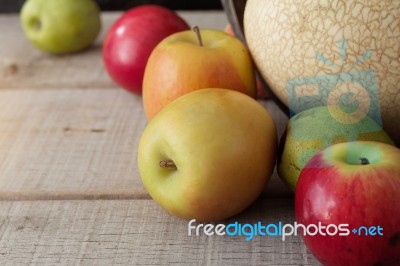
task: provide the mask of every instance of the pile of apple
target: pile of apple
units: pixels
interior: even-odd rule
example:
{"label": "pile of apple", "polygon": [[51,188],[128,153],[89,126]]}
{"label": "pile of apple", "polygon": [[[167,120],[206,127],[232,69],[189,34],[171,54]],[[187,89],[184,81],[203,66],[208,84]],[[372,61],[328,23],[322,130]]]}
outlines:
{"label": "pile of apple", "polygon": [[[275,125],[268,111],[254,99],[257,95],[255,73],[249,52],[240,40],[221,30],[190,28],[187,22],[171,10],[157,5],[142,5],[126,11],[115,21],[105,36],[102,56],[106,70],[115,83],[130,92],[143,96],[144,109],[149,123],[142,135],[138,152],[138,165],[143,182],[150,195],[163,207],[173,214],[186,219],[211,220],[220,220],[237,214],[252,204],[261,193],[273,171],[276,159],[277,137]],[[21,20],[28,39],[38,48],[54,54],[73,53],[90,47],[99,32],[101,25],[99,8],[93,0],[27,0],[21,11]]]}
{"label": "pile of apple", "polygon": [[220,220],[237,214],[252,204],[261,193],[272,173],[276,161],[277,137],[275,125],[267,110],[256,101],[257,92],[253,65],[249,52],[241,41],[224,31],[211,29],[189,28],[188,24],[174,12],[161,7],[144,5],[130,10],[117,20],[108,32],[104,42],[103,55],[105,65],[112,78],[122,87],[137,94],[142,94],[144,110],[149,122],[141,138],[138,151],[138,165],[143,184],[153,199],[172,214],[187,219],[208,220]]}
{"label": "pile of apple", "polygon": [[[326,265],[399,265],[400,259],[400,151],[389,137],[376,122],[359,110],[346,111],[339,106],[322,106],[303,111],[290,119],[281,143],[277,167],[279,175],[286,185],[295,192],[295,210],[296,222],[306,225],[320,225],[326,228],[311,235],[302,235],[307,246],[320,262]],[[351,235],[341,236],[331,228],[328,235],[327,225],[347,224]],[[367,228],[362,235],[358,235],[358,230],[361,226]],[[379,225],[383,230],[383,235],[378,234],[376,229]]]}
{"label": "pile of apple", "polygon": [[[267,110],[256,101],[257,96],[256,81],[252,59],[244,44],[231,34],[219,30],[192,28],[173,11],[154,5],[142,5],[126,12],[110,27],[103,44],[103,57],[105,66],[111,78],[124,89],[142,96],[144,109],[149,122],[142,135],[138,150],[138,167],[144,185],[153,199],[170,213],[182,218],[203,221],[222,220],[242,212],[258,198],[272,174],[275,164],[282,180],[295,194],[295,211],[297,222],[305,225],[314,224],[348,224],[350,228],[377,226],[383,227],[383,236],[360,236],[353,234],[346,236],[319,234],[303,236],[308,248],[322,263],[330,265],[400,265],[400,151],[377,123],[363,113],[355,110],[345,110],[338,106],[325,106],[309,109],[290,118],[278,152],[278,140],[274,122]],[[92,0],[58,0],[66,7],[58,10],[59,17],[52,17],[46,9],[45,0],[28,0],[20,15],[28,37],[38,48],[54,53],[74,52],[88,47],[100,30],[99,10]],[[77,15],[76,21],[68,28],[58,21],[65,17],[70,18]],[[46,1],[51,11],[51,3],[56,1]],[[48,29],[52,27],[59,27],[58,31]],[[62,34],[69,42],[63,42]]]}

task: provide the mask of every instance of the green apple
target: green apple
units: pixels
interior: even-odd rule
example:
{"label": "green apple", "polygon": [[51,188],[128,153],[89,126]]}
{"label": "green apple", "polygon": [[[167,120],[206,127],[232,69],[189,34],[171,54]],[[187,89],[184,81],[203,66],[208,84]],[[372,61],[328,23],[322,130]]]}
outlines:
{"label": "green apple", "polygon": [[91,0],[27,0],[24,4],[20,12],[20,17],[23,29],[28,39],[38,48],[45,51],[58,54],[63,53],[70,53],[79,51],[91,45],[96,38],[100,31],[101,27],[100,11],[98,6],[95,1]]}
{"label": "green apple", "polygon": [[374,141],[395,145],[393,141],[382,129],[380,125],[360,111],[347,112],[338,106],[320,106],[303,111],[292,117],[289,121],[284,135],[281,141],[278,162],[278,174],[285,184],[293,191],[295,191],[297,181],[301,171],[310,158],[319,151],[337,143],[359,140]]}
{"label": "green apple", "polygon": [[242,93],[228,89],[209,88],[190,92],[180,97],[161,110],[148,124],[141,137],[138,150],[138,167],[144,185],[152,198],[162,207],[172,214],[185,219],[191,220],[214,221],[224,219],[239,213],[249,206],[259,196],[273,172],[277,145],[277,135],[275,125],[267,110],[254,99]]}

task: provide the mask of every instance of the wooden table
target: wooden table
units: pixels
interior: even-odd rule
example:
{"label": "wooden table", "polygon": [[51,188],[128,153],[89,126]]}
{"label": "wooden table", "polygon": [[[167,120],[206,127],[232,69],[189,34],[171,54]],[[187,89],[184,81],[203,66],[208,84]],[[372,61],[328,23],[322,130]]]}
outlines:
{"label": "wooden table", "polygon": [[[300,236],[292,236],[283,241],[278,237],[256,237],[251,241],[245,241],[245,237],[215,236],[188,236],[187,221],[170,216],[151,199],[142,185],[136,164],[137,148],[141,133],[146,124],[140,97],[128,93],[117,86],[110,80],[103,66],[101,56],[101,44],[105,32],[121,13],[103,13],[103,32],[92,48],[81,53],[63,56],[54,56],[43,53],[31,46],[23,35],[17,14],[0,16],[0,254],[0,265],[73,265],[77,264],[88,265],[154,265],[158,264],[209,265],[314,265],[318,262],[308,252]],[[293,197],[275,173],[259,200],[247,210],[225,222],[255,223],[259,221],[266,223],[294,223]],[[228,21],[222,11],[207,12],[178,12],[193,26],[223,29]],[[259,101],[273,114],[280,135],[288,120],[271,101]]]}

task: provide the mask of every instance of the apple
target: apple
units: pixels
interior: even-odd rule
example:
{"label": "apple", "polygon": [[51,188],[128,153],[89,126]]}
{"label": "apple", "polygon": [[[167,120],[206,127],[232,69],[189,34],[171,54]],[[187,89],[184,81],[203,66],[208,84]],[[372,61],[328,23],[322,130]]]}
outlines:
{"label": "apple", "polygon": [[169,104],[148,123],[141,137],[138,150],[138,166],[141,178],[145,187],[152,198],[162,207],[175,216],[190,220],[211,221],[221,220],[239,213],[249,206],[259,196],[273,172],[275,161],[275,154],[277,147],[277,135],[275,125],[267,110],[255,100],[245,94],[227,89],[210,88],[194,91],[186,94]]}
{"label": "apple", "polygon": [[[394,146],[382,143],[367,141],[356,141],[336,144],[329,147],[313,156],[302,171],[298,181],[295,196],[295,212],[297,222],[307,227],[312,224],[329,227],[319,231],[316,235],[302,235],[308,248],[323,265],[400,265],[400,150]],[[348,224],[341,226],[343,230],[339,230],[335,234],[335,228],[342,224]],[[317,231],[311,228],[311,234]],[[344,233],[341,237],[338,232]]]}
{"label": "apple", "polygon": [[[268,93],[265,90],[259,78],[256,75],[256,82],[257,94],[257,98],[264,99],[268,99],[269,97]],[[227,33],[231,35],[236,37],[235,33],[230,23],[229,23],[225,25],[224,31]]]}
{"label": "apple", "polygon": [[117,19],[108,31],[105,38],[103,46],[103,61],[107,71],[113,81],[128,91],[141,95],[142,91],[142,86],[144,70],[151,52],[160,41],[173,33],[189,29],[188,24],[178,15],[173,11],[164,7],[156,5],[140,5],[129,10]]}
{"label": "apple", "polygon": [[330,105],[311,108],[300,113],[290,118],[285,132],[281,140],[279,150],[277,171],[279,176],[284,183],[294,192],[296,187],[297,181],[301,171],[304,166],[311,157],[319,151],[324,149],[336,143],[358,140],[363,140],[376,141],[394,145],[393,141],[382,128],[381,126],[368,116],[361,110],[348,110],[338,105]]}
{"label": "apple", "polygon": [[101,26],[100,10],[95,1],[91,0],[27,0],[23,5],[20,13],[20,17],[24,33],[34,46],[42,50],[51,53],[59,54],[76,52],[86,48],[92,44],[100,32]]}
{"label": "apple", "polygon": [[230,23],[226,24],[226,25],[224,29],[225,32],[233,36],[235,36],[234,30],[233,29]]}
{"label": "apple", "polygon": [[173,34],[160,42],[152,52],[146,66],[143,83],[143,101],[144,109],[149,121],[165,106],[177,98],[192,91],[205,88],[223,88],[235,90],[256,98],[256,93],[254,67],[249,53],[240,40],[220,30],[209,29],[199,30],[197,26],[192,30],[188,30]]}

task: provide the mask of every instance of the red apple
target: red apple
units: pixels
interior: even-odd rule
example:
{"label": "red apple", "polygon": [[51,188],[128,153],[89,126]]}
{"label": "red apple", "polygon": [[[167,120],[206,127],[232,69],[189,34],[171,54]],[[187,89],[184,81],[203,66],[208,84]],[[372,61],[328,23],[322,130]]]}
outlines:
{"label": "red apple", "polygon": [[131,9],[126,12],[112,25],[105,38],[103,46],[103,60],[107,71],[113,80],[122,87],[134,93],[141,94],[144,71],[149,55],[155,46],[163,39],[173,33],[189,29],[188,24],[173,11],[163,7],[155,5],[142,5]]}
{"label": "red apple", "polygon": [[231,25],[231,24],[228,23],[228,25],[227,23],[224,29],[225,32],[233,36],[235,36],[234,30],[233,29]]}
{"label": "red apple", "polygon": [[400,150],[393,146],[377,142],[358,141],[336,144],[318,153],[310,160],[302,171],[298,181],[295,196],[295,209],[297,222],[309,228],[312,235],[316,231],[314,224],[323,228],[313,236],[309,234],[303,235],[305,230],[300,230],[306,245],[319,261],[325,265],[400,265]]}

